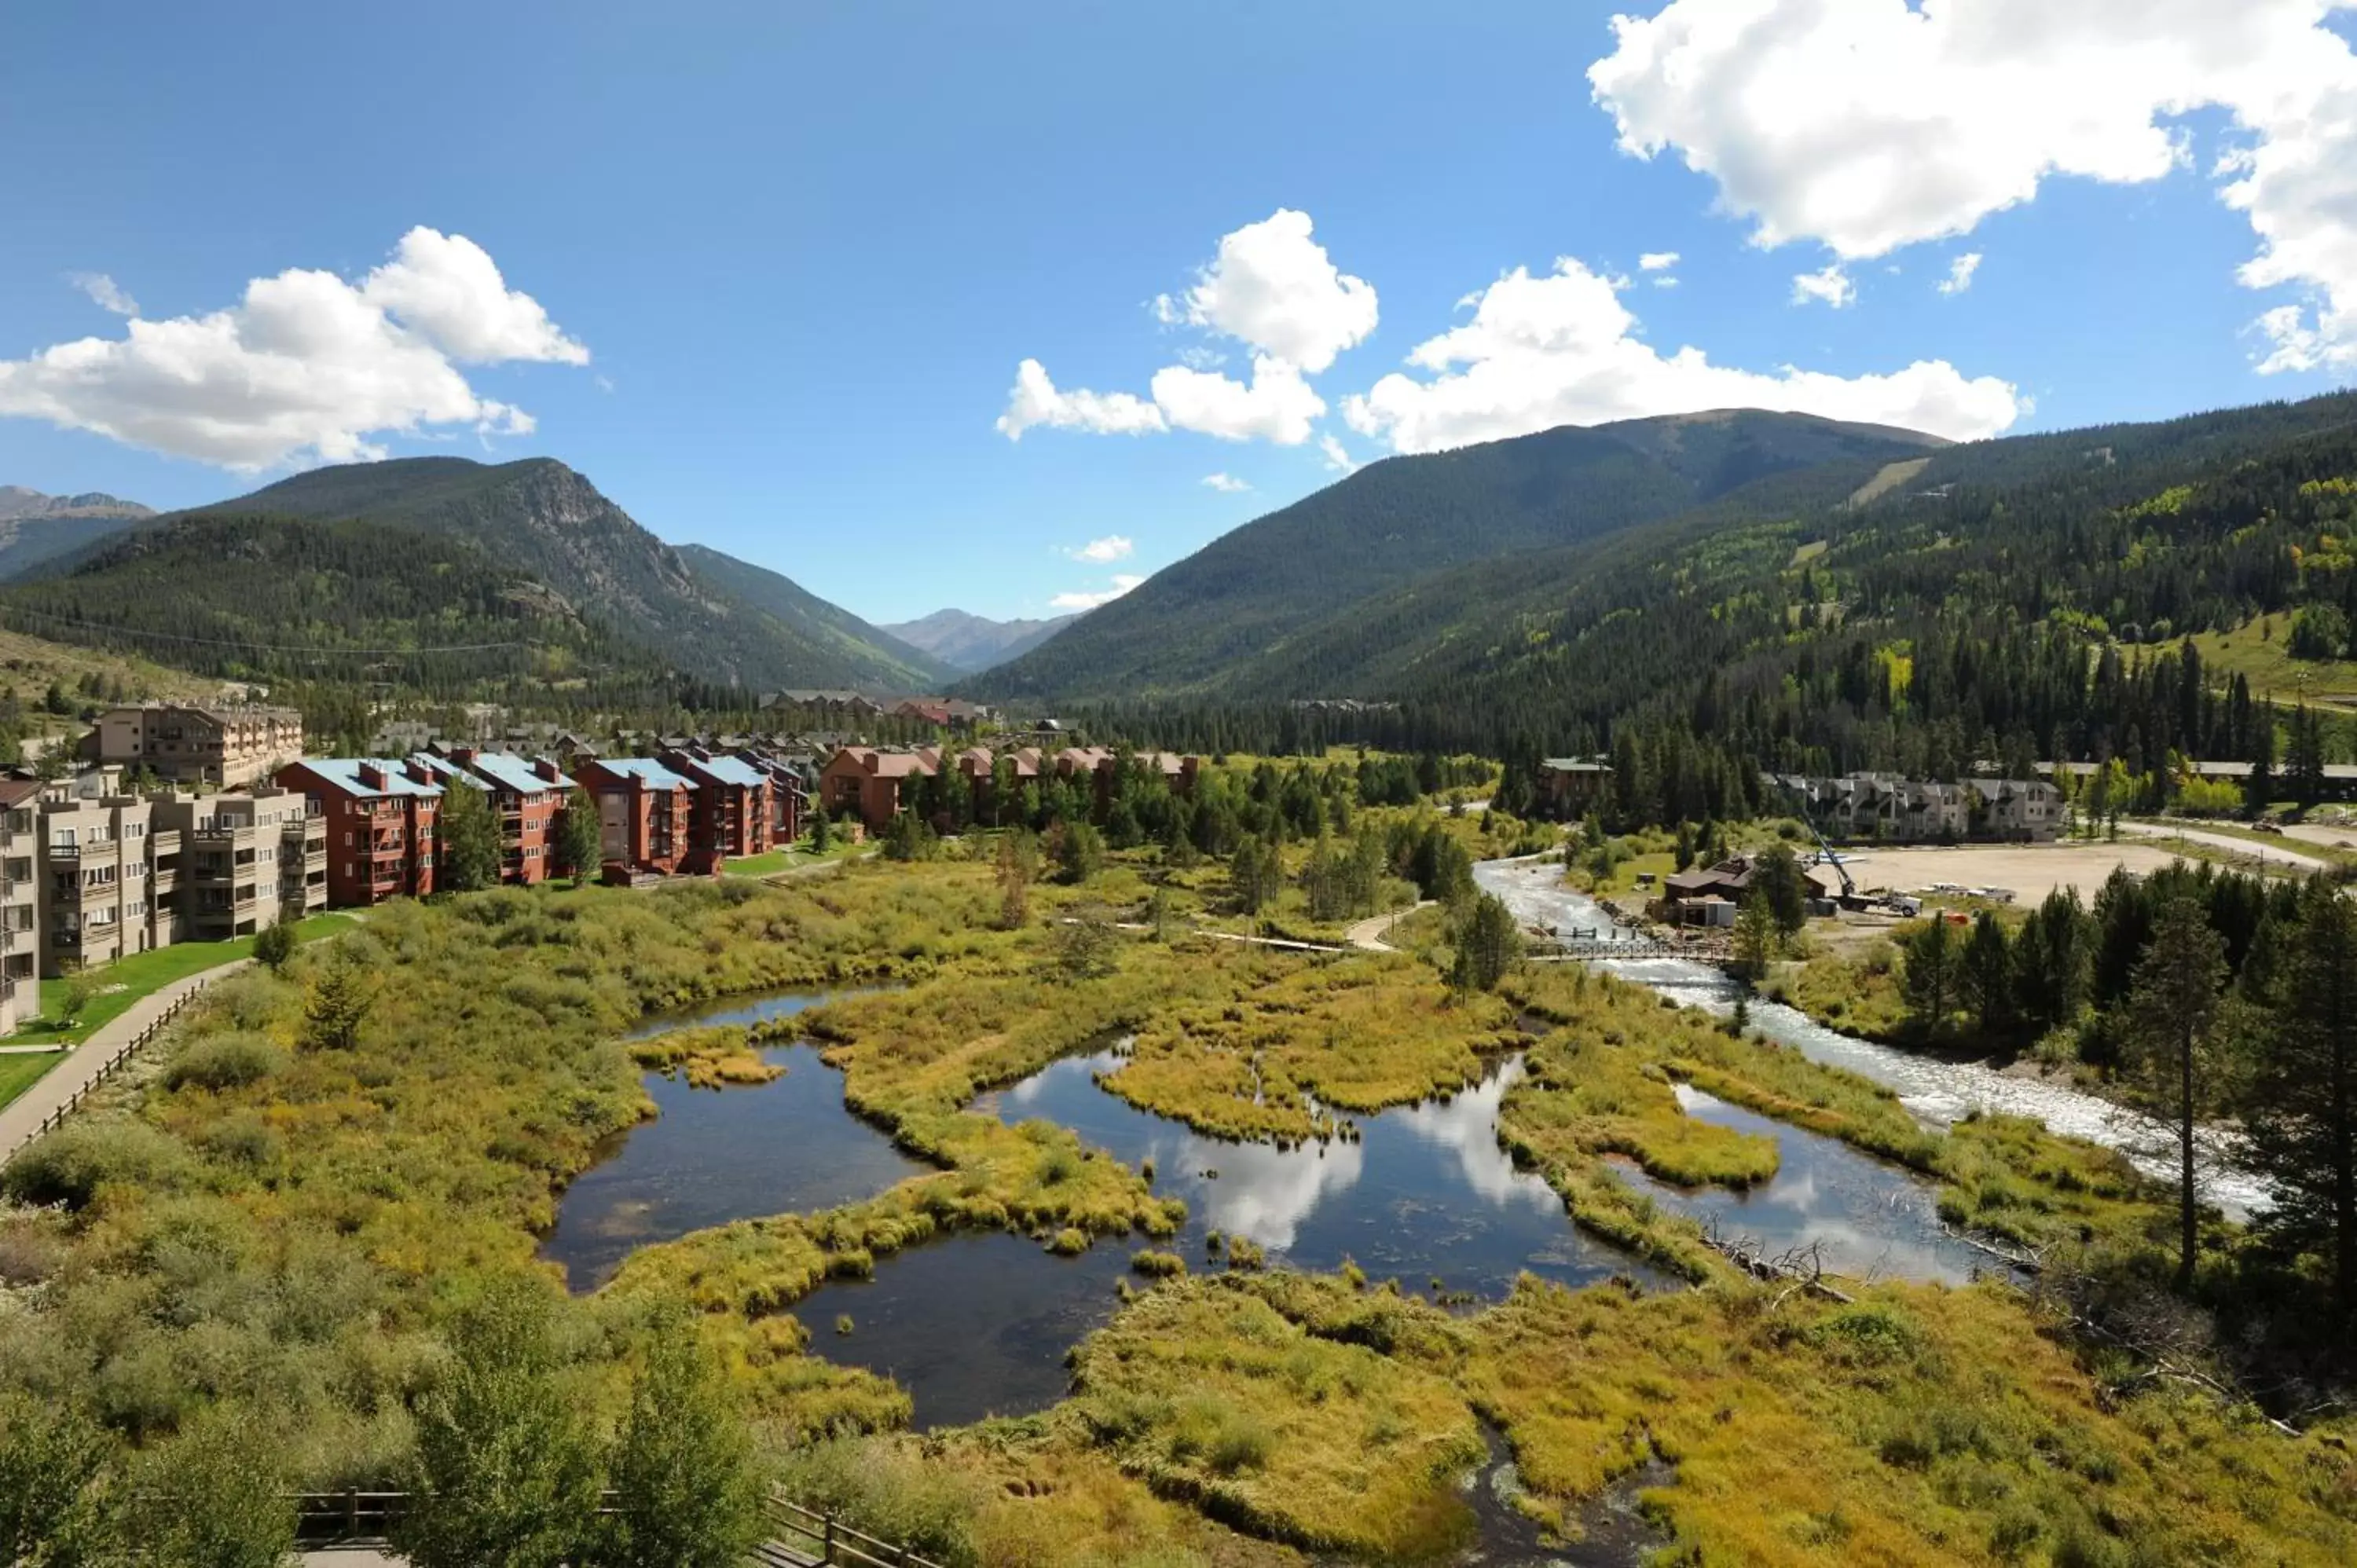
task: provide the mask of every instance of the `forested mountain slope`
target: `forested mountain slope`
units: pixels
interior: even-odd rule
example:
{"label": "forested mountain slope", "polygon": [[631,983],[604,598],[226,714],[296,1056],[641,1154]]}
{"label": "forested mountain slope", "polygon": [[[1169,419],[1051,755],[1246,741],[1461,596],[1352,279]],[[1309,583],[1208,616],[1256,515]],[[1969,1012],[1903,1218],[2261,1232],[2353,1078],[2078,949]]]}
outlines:
{"label": "forested mountain slope", "polygon": [[[642,527],[570,467],[543,457],[491,467],[456,457],[426,457],[313,469],[230,502],[175,514],[48,565],[37,593],[17,601],[38,607],[69,601],[108,611],[86,618],[135,640],[185,626],[186,610],[215,602],[225,614],[281,600],[288,563],[333,559],[339,566],[309,578],[310,595],[296,606],[318,636],[271,640],[322,646],[446,647],[479,639],[453,634],[451,621],[472,624],[498,605],[530,602],[536,622],[579,628],[557,639],[565,664],[595,673],[665,670],[715,687],[858,686],[903,690],[937,682],[946,670],[775,575],[705,551],[703,568]],[[420,539],[439,573],[458,579],[421,598],[388,600],[341,564],[384,559],[403,584],[415,575],[390,558]],[[192,569],[210,543],[219,552],[205,578],[152,596],[146,576],[160,557],[183,553]],[[272,521],[304,523],[281,542],[270,537]],[[373,530],[382,548],[360,538]]]}
{"label": "forested mountain slope", "polygon": [[[1867,465],[1835,466],[1756,481],[1707,506],[1580,545],[1531,552],[1433,575],[1294,639],[1279,657],[1235,660],[1199,695],[1166,699],[1135,721],[1174,745],[1206,732],[1208,705],[1341,696],[1398,704],[1347,727],[1385,744],[1535,753],[1614,747],[1637,736],[1663,749],[1711,755],[1722,782],[1767,766],[1949,774],[1980,761],[2020,768],[2031,757],[2120,756],[2140,771],[2169,752],[2243,760],[2291,737],[2298,693],[2212,678],[2187,635],[2262,619],[2319,658],[2348,659],[2357,614],[2357,393],[2152,423],[2018,438],[1940,450],[1899,487],[1857,503]],[[1232,713],[1218,721],[1227,745],[1254,745]]]}
{"label": "forested mountain slope", "polygon": [[1237,667],[1286,652],[1288,640],[1326,621],[1345,622],[1361,602],[1465,564],[1585,541],[1684,511],[1773,474],[1838,464],[1868,476],[1887,463],[1936,450],[1938,439],[1904,431],[1757,411],[1736,411],[1559,429],[1438,454],[1385,459],[1283,510],[1230,532],[1025,656],[968,683],[994,696],[1060,698],[1222,691]]}

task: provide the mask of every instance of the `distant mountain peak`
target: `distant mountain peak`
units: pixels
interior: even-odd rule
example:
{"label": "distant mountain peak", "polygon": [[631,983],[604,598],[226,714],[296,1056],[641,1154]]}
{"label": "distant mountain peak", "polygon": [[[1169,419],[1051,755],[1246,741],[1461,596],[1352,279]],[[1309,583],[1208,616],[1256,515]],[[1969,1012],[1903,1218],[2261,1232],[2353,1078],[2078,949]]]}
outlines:
{"label": "distant mountain peak", "polygon": [[70,495],[51,495],[16,485],[0,485],[0,522],[56,518],[119,518],[134,521],[156,515],[151,508],[102,492],[90,492]]}
{"label": "distant mountain peak", "polygon": [[1015,659],[1040,645],[1079,618],[1079,613],[1048,619],[1015,619],[999,621],[950,607],[909,622],[879,626],[882,630],[964,672],[975,672]]}

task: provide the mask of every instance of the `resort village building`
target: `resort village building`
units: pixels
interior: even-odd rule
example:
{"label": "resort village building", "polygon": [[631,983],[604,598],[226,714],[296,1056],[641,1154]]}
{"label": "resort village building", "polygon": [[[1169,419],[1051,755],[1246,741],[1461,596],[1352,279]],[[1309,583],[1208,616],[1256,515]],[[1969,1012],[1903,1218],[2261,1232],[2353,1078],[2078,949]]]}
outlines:
{"label": "resort village building", "polygon": [[237,788],[270,778],[279,766],[303,756],[304,734],[300,713],[291,708],[249,703],[189,704],[152,703],[114,708],[102,714],[81,747],[90,761],[131,770],[143,770],[166,782]]}
{"label": "resort village building", "polygon": [[277,782],[315,804],[325,823],[328,901],[335,907],[366,907],[397,897],[425,897],[434,892],[437,812],[444,789],[432,770],[413,760],[375,757],[307,758],[280,768]]}

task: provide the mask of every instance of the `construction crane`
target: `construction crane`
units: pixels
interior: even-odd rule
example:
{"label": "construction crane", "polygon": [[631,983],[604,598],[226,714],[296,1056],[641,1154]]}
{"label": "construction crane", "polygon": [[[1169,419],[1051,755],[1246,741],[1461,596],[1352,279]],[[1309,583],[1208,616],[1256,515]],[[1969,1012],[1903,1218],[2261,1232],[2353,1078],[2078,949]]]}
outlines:
{"label": "construction crane", "polygon": [[1857,901],[1858,895],[1855,884],[1839,857],[1831,847],[1812,819],[1804,818],[1819,846],[1819,864],[1832,864],[1840,880],[1845,902]]}

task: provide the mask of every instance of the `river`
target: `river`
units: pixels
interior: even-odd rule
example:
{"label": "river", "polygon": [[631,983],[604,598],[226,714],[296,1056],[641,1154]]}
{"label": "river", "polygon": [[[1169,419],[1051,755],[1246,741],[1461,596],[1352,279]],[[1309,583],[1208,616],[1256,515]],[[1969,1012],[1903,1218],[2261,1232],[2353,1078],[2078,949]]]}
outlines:
{"label": "river", "polygon": [[[2004,1073],[1984,1063],[1946,1059],[1864,1040],[1824,1026],[1792,1007],[1751,997],[1748,1015],[1754,1030],[1821,1063],[1842,1068],[1891,1088],[1920,1122],[1943,1128],[1975,1110],[2035,1117],[2053,1131],[2118,1149],[2146,1173],[2172,1181],[2176,1174],[2174,1134],[2165,1125],[2098,1097],[2051,1081]],[[1555,930],[1620,929],[1597,902],[1562,884],[1559,864],[1525,859],[1477,863],[1476,884],[1505,903],[1521,926]],[[1715,967],[1686,959],[1601,960],[1597,966],[1684,1003],[1725,1015],[1746,989]],[[2201,1167],[2203,1196],[2238,1219],[2267,1204],[2265,1183],[2212,1153]]]}

